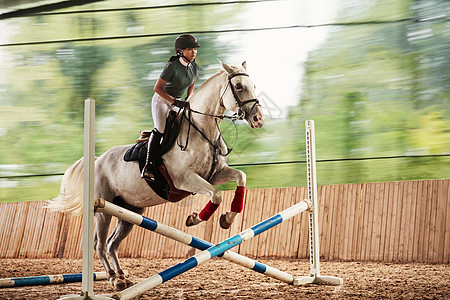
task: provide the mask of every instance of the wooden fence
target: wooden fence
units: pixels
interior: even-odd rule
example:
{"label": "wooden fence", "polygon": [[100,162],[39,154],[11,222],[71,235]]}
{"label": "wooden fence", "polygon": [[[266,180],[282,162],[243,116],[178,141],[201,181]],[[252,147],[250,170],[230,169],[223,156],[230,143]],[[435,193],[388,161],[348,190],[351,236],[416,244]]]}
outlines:
{"label": "wooden fence", "polygon": [[[319,217],[320,235],[320,256],[326,260],[352,260],[361,261],[449,263],[450,245],[450,179],[434,180],[318,186],[320,209]],[[44,202],[0,204],[0,258],[81,258],[81,217],[63,213],[50,212],[44,208]],[[243,213],[238,216],[228,232],[219,228],[218,216],[230,206],[234,191],[224,192],[224,202],[209,222],[187,229],[184,224],[187,215],[202,208],[208,200],[205,196],[195,196],[177,204],[171,203],[146,209],[146,216],[209,241],[216,243],[261,221],[307,197],[306,187],[291,188],[253,189],[247,191]],[[308,258],[308,214],[304,213],[242,244],[235,251],[250,257],[275,257]],[[189,247],[135,226],[130,236],[121,244],[120,257],[162,258],[167,257],[184,258],[192,255],[195,251]]]}

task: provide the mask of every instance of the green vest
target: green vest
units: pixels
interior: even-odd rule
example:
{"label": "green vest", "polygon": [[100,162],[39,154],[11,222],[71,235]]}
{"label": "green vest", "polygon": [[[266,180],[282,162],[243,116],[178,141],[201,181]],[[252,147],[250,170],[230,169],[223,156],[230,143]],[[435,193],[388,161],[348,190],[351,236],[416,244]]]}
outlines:
{"label": "green vest", "polygon": [[160,77],[167,82],[163,88],[167,93],[174,97],[181,97],[186,89],[193,84],[194,81],[197,77],[199,72],[199,68],[196,62],[191,62],[188,66],[184,66],[177,58],[176,60],[168,62],[165,67],[160,76]]}

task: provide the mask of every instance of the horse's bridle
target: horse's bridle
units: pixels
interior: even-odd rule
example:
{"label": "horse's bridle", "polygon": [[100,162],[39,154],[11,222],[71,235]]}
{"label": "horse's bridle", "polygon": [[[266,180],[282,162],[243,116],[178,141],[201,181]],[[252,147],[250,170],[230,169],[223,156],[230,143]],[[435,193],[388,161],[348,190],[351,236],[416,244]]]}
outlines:
{"label": "horse's bridle", "polygon": [[249,77],[250,76],[246,73],[240,72],[241,73],[236,73],[228,75],[228,83],[226,88],[224,92],[220,98],[220,105],[224,107],[223,102],[223,97],[229,85],[231,89],[234,99],[238,105],[239,109],[239,113],[238,111],[237,116],[238,119],[242,119],[245,117],[245,113],[242,110],[242,108],[245,104],[253,102],[252,111],[255,105],[260,105],[258,99],[255,98],[242,101],[239,97],[235,88],[231,81],[234,77],[241,76],[245,76]]}
{"label": "horse's bridle", "polygon": [[[224,139],[223,138],[216,119],[217,128],[219,132],[219,136],[217,144],[210,141],[206,135],[192,122],[191,117],[191,112],[211,117],[218,119],[223,119],[227,118],[232,120],[235,125],[235,120],[241,120],[245,118],[245,113],[241,108],[248,103],[254,103],[251,110],[257,105],[260,106],[259,102],[256,98],[245,100],[244,101],[240,99],[234,86],[231,81],[234,77],[241,76],[250,76],[246,73],[241,72],[228,75],[228,82],[226,87],[220,98],[220,105],[225,108],[223,102],[223,98],[229,86],[230,87],[234,98],[237,104],[239,109],[237,113],[232,116],[222,115],[217,115],[209,114],[197,111],[189,107],[184,110],[182,115],[189,123],[189,127],[187,135],[185,144],[184,146],[179,143],[177,144],[183,152],[187,149],[191,126],[195,128],[208,142],[215,150],[219,148],[218,144],[220,139]],[[227,146],[227,153],[221,153],[221,155],[226,156],[231,152],[237,140],[237,135],[236,140],[231,148]],[[214,167],[213,167],[209,176],[207,177],[210,179],[214,173]],[[216,163],[217,159],[215,158],[212,160],[214,161],[213,166]],[[188,112],[188,116],[185,115],[186,110]],[[237,126],[236,128],[236,136],[237,134]],[[214,150],[214,156],[216,153]]]}
{"label": "horse's bridle", "polygon": [[239,97],[235,88],[231,81],[231,79],[237,76],[250,76],[246,73],[240,72],[242,73],[237,73],[229,75],[227,85],[224,91],[220,97],[220,105],[225,108],[225,106],[223,103],[223,98],[229,87],[230,87],[235,101],[238,105],[239,111],[232,116],[222,115],[215,115],[197,111],[189,107],[185,110],[198,114],[216,118],[221,119],[229,119],[233,121],[237,120],[241,120],[245,118],[245,114],[242,109],[245,104],[253,102],[254,103],[251,110],[253,110],[253,106],[260,105],[258,99],[255,98],[242,101]]}

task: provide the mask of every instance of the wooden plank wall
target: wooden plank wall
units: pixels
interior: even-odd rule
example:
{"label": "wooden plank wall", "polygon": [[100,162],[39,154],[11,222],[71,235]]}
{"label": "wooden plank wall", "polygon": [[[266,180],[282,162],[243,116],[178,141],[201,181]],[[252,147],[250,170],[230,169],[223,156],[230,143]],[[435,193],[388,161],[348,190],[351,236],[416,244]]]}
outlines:
{"label": "wooden plank wall", "polygon": [[[321,257],[327,260],[379,261],[384,262],[417,262],[450,263],[450,179],[434,180],[319,186],[318,191],[320,208],[319,215]],[[0,204],[0,258],[81,258],[81,239],[82,217],[69,214],[52,212],[43,208],[44,202]],[[221,213],[230,207],[234,191],[224,192],[223,203],[210,221],[195,227],[185,228],[185,217],[193,211],[199,211],[209,200],[204,196],[193,196],[179,203],[171,203],[149,208],[144,215],[209,241],[217,243],[293,205],[308,196],[306,187],[247,190],[243,214],[239,214],[230,230],[226,231],[219,228],[218,219]],[[308,258],[308,213],[302,214],[242,244],[235,251],[250,257],[275,257]],[[196,250],[136,226],[122,244],[120,250],[120,257],[153,258],[164,258],[168,257],[183,258],[193,255]]]}

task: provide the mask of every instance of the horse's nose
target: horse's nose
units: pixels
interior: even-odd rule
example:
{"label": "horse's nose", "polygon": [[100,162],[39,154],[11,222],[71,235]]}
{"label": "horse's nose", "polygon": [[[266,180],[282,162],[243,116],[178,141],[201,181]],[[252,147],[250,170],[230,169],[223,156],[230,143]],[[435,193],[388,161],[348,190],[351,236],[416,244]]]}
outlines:
{"label": "horse's nose", "polygon": [[262,127],[264,121],[263,119],[263,115],[258,113],[259,114],[254,115],[252,119],[252,124],[254,128],[258,128]]}

